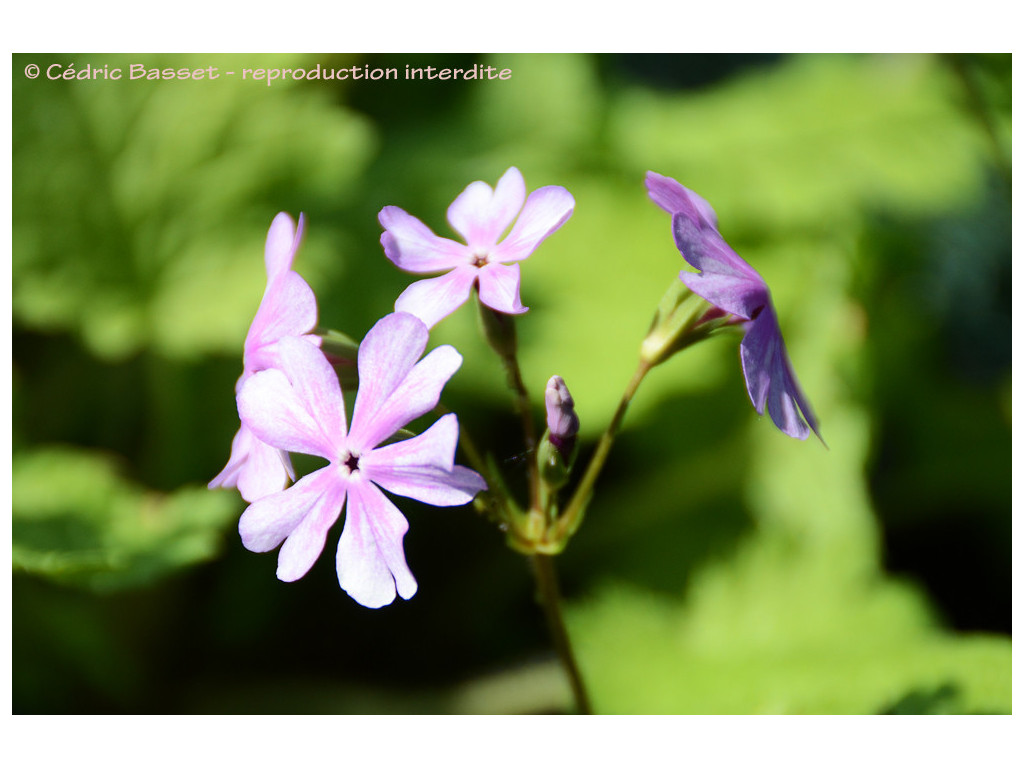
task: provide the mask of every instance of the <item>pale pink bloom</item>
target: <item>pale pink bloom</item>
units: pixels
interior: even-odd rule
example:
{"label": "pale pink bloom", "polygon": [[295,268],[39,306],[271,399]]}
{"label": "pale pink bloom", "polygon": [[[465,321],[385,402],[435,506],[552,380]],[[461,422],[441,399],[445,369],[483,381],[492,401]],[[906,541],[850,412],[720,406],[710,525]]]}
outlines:
{"label": "pale pink bloom", "polygon": [[305,575],[323,550],[327,534],[345,506],[345,521],[338,548],[336,566],[340,584],[359,604],[376,608],[392,602],[396,594],[408,600],[418,587],[405,559],[402,542],[409,523],[382,491],[441,507],[465,504],[487,486],[476,472],[453,463],[459,431],[455,414],[442,415],[429,429],[414,437],[382,445],[405,425],[436,407],[442,388],[463,360],[455,348],[443,344],[419,361],[428,341],[428,328],[414,316],[400,312],[384,317],[369,331],[358,351],[359,382],[350,429],[346,425],[345,406],[337,375],[321,351],[298,339],[284,338],[278,345],[279,367],[254,374],[242,387],[238,400],[242,420],[259,439],[282,450],[325,457],[330,463],[306,476],[287,489],[254,501],[243,514],[238,527],[244,544],[250,551],[267,552],[280,545],[277,574],[282,581],[293,581]]}
{"label": "pale pink bloom", "polygon": [[[297,336],[314,345],[319,345],[320,338],[309,334],[317,325],[317,304],[312,288],[291,268],[304,231],[304,216],[300,214],[297,226],[288,214],[282,212],[275,217],[268,232],[265,249],[267,284],[263,297],[245,340],[243,354],[243,371],[234,388],[238,393],[248,378],[258,371],[276,367],[278,363],[277,343],[283,338]],[[232,442],[231,453],[227,465],[209,484],[208,488],[237,487],[244,500],[251,501],[281,490],[296,476],[287,453],[263,443],[242,423]]]}
{"label": "pale pink bloom", "polygon": [[[466,241],[462,243],[435,235],[423,222],[395,206],[385,206],[377,217],[385,230],[380,240],[387,256],[399,268],[413,273],[426,274],[444,272],[441,276],[415,282],[401,294],[395,304],[395,310],[415,314],[430,328],[463,304],[476,286],[483,304],[501,313],[518,314],[528,311],[521,303],[519,262],[530,256],[542,241],[563,225],[572,214],[575,202],[568,190],[559,186],[541,187],[526,197],[525,181],[518,169],[511,167],[493,189],[483,181],[472,182],[447,209],[448,224]],[[500,238],[514,221],[514,225],[505,238]]]}

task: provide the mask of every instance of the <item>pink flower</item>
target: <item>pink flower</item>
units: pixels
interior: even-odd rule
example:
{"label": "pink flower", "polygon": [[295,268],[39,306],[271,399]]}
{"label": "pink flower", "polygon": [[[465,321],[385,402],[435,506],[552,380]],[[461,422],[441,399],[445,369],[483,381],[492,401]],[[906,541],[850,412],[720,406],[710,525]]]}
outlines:
{"label": "pink flower", "polygon": [[[504,174],[494,189],[481,180],[471,183],[448,208],[447,217],[451,227],[463,237],[465,244],[437,236],[421,221],[397,207],[387,206],[380,211],[379,220],[384,229],[381,242],[387,256],[399,268],[416,274],[446,272],[441,276],[415,282],[401,294],[395,304],[395,310],[414,314],[430,327],[462,305],[477,285],[481,303],[501,313],[519,314],[528,310],[520,302],[520,276],[518,263],[531,255],[541,242],[564,224],[573,213],[574,199],[564,187],[548,186],[536,190],[527,197],[523,176],[514,166]],[[504,239],[498,240],[514,220],[515,224]]]}
{"label": "pink flower", "polygon": [[821,440],[817,419],[798,382],[787,353],[768,287],[764,279],[727,244],[718,231],[716,213],[703,198],[671,178],[648,171],[646,184],[650,198],[672,215],[672,227],[676,244],[686,262],[699,272],[681,271],[680,278],[687,287],[722,312],[733,315],[745,328],[745,335],[740,347],[741,362],[749,397],[758,414],[763,414],[766,407],[773,422],[786,435],[805,440],[812,429]]}
{"label": "pink flower", "polygon": [[323,550],[327,533],[347,504],[344,526],[337,551],[337,573],[342,588],[365,607],[380,607],[393,601],[396,593],[408,600],[418,587],[405,559],[402,542],[409,523],[381,490],[437,506],[465,505],[487,485],[477,473],[453,463],[459,431],[455,414],[445,415],[416,437],[380,445],[404,426],[436,406],[442,388],[463,360],[454,347],[442,345],[420,360],[428,339],[427,327],[411,314],[397,313],[384,317],[371,329],[358,350],[359,385],[350,429],[346,428],[345,404],[335,371],[320,351],[300,340],[287,337],[278,343],[279,367],[253,374],[243,386],[238,399],[242,420],[260,440],[279,449],[323,457],[331,463],[299,480],[290,488],[254,501],[243,514],[238,527],[244,544],[250,551],[266,552],[280,545],[277,576],[287,582],[304,576]]}
{"label": "pink flower", "polygon": [[[304,231],[304,216],[300,214],[297,228],[289,215],[282,212],[275,217],[268,232],[265,249],[267,284],[263,297],[245,340],[243,354],[243,372],[236,385],[236,394],[253,373],[278,366],[277,343],[284,337],[297,336],[314,345],[319,345],[320,337],[308,335],[317,325],[317,304],[312,288],[291,268]],[[233,439],[230,457],[226,466],[209,484],[208,488],[237,487],[243,498],[250,502],[285,488],[289,478],[295,480],[295,474],[287,453],[263,443],[243,423]]]}

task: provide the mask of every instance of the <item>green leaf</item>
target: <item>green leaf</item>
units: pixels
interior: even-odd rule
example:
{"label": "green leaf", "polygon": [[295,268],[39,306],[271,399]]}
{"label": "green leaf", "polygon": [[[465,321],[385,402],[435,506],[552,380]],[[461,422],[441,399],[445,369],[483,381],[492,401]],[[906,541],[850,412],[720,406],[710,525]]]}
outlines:
{"label": "green leaf", "polygon": [[684,602],[625,585],[609,585],[589,600],[575,606],[570,615],[570,631],[598,712],[612,714],[865,714],[888,712],[1009,713],[1011,709],[1011,646],[1007,637],[958,636],[937,631],[923,620],[921,601],[912,591],[893,585],[844,590],[806,589],[792,597],[776,590],[780,573],[791,573],[788,585],[799,587],[799,577],[814,578],[815,574],[794,569],[780,550],[773,562],[749,565],[747,588],[762,575],[774,584],[755,601],[742,599],[740,585],[715,593],[714,616],[701,613],[706,603],[693,610]]}
{"label": "green leaf", "polygon": [[970,198],[982,180],[978,161],[985,151],[985,137],[958,106],[960,94],[950,72],[937,56],[913,55],[869,56],[795,56],[787,63],[698,94],[663,95],[639,89],[628,90],[613,106],[609,131],[615,152],[626,166],[655,169],[698,191],[716,208],[727,240],[738,231],[740,221],[747,227],[803,226],[813,229],[836,225],[864,205],[894,207],[913,212],[942,210]]}
{"label": "green leaf", "polygon": [[[15,321],[36,330],[79,332],[90,350],[107,359],[121,359],[146,347],[179,359],[212,352],[238,352],[264,287],[263,237],[274,215],[283,208],[295,215],[313,199],[337,200],[353,190],[372,152],[373,137],[367,121],[334,103],[328,87],[309,88],[289,79],[271,87],[225,75],[216,80],[191,81],[19,82],[13,97],[19,116],[13,135],[14,218],[13,307]],[[147,68],[212,66],[241,72],[242,66],[303,66],[310,57],[272,56],[243,61],[236,56],[148,56]],[[329,248],[333,226],[311,228],[309,244],[298,259],[306,278],[338,275],[340,262]],[[128,68],[137,56],[76,57],[74,64]]]}
{"label": "green leaf", "polygon": [[168,494],[145,490],[119,476],[114,459],[90,450],[67,447],[48,447],[20,453],[13,459],[13,570],[29,573],[61,583],[103,592],[140,587],[192,565],[212,559],[220,549],[225,529],[238,514],[238,500],[228,493],[214,493],[202,487],[185,487]]}

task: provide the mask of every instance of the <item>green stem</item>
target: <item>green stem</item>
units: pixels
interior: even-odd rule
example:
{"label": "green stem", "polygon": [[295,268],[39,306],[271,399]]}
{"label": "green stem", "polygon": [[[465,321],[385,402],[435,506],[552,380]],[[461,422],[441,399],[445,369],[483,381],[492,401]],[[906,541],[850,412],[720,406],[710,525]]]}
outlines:
{"label": "green stem", "polygon": [[613,418],[603,434],[580,482],[572,498],[564,510],[558,522],[557,538],[568,537],[579,527],[587,504],[592,494],[595,483],[602,470],[629,405],[643,379],[652,367],[651,363],[641,360],[622,397]]}
{"label": "green stem", "polygon": [[506,371],[508,383],[513,392],[515,400],[515,407],[521,421],[526,453],[528,457],[528,479],[531,509],[539,510],[541,505],[539,475],[536,456],[537,438],[529,397],[518,362],[517,347],[517,337],[514,316],[498,312],[483,304],[478,298],[478,307],[485,337],[489,344],[498,354]]}
{"label": "green stem", "polygon": [[553,558],[543,554],[533,554],[530,559],[538,589],[539,597],[544,609],[550,631],[557,653],[569,679],[578,714],[594,714],[572,648],[562,615],[560,593]]}
{"label": "green stem", "polygon": [[523,380],[516,356],[502,357],[516,398],[516,408],[521,420],[526,451],[528,457],[527,461],[531,508],[540,509],[540,489],[539,476],[537,468],[536,453],[537,438],[530,405],[530,399]]}

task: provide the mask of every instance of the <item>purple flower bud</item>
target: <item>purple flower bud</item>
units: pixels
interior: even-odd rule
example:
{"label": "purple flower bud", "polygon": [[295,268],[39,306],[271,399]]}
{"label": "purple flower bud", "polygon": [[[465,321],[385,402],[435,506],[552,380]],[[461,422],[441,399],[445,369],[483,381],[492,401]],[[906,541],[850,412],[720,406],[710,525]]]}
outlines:
{"label": "purple flower bud", "polygon": [[574,401],[563,379],[556,375],[550,378],[545,391],[545,401],[548,431],[548,439],[559,450],[564,460],[568,463],[571,452],[574,446],[580,423],[574,408]]}

